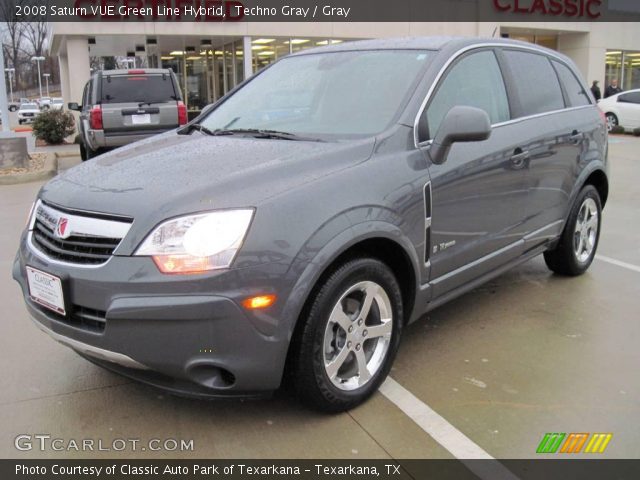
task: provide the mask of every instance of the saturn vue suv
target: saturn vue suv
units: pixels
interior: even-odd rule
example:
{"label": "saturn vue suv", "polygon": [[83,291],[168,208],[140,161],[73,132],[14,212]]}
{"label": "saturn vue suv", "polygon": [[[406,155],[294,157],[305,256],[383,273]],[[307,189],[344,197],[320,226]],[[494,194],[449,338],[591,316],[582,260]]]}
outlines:
{"label": "saturn vue suv", "polygon": [[184,396],[259,396],[285,385],[309,406],[328,411],[343,411],[361,403],[375,391],[389,373],[406,323],[540,253],[553,273],[572,276],[584,273],[594,260],[608,191],[606,122],[572,61],[559,53],[533,45],[500,39],[411,38],[363,41],[309,50],[285,57],[250,78],[185,126],[96,157],[55,177],[39,191],[12,269],[36,326],[87,359],[110,370]]}

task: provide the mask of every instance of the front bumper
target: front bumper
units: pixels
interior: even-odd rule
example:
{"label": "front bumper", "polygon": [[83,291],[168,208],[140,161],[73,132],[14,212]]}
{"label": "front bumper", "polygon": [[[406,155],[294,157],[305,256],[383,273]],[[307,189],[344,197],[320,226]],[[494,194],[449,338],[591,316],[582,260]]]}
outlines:
{"label": "front bumper", "polygon": [[[268,265],[195,276],[170,276],[160,274],[150,258],[113,256],[106,264],[96,268],[84,268],[59,264],[34,253],[23,237],[13,268],[13,277],[21,286],[28,312],[39,327],[55,339],[95,362],[119,373],[179,394],[204,397],[213,396],[259,395],[279,387],[289,342],[288,323],[278,317],[279,307],[272,311],[248,312],[239,306],[242,299],[274,287],[267,284],[264,269],[274,271]],[[63,283],[67,317],[62,317],[32,301],[29,294],[25,269],[27,265],[60,277]],[[74,313],[87,310],[104,318],[102,330],[78,321]]]}

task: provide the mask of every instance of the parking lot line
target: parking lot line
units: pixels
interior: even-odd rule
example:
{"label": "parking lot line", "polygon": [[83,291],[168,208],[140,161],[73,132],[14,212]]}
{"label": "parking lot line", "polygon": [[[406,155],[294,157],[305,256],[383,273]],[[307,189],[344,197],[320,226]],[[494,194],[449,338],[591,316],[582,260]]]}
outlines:
{"label": "parking lot line", "polygon": [[[388,377],[379,389],[381,393],[411,419],[430,436],[479,477],[483,479],[517,480],[518,478],[479,446],[427,405],[390,377]],[[465,462],[465,460],[491,460],[487,462]]]}
{"label": "parking lot line", "polygon": [[640,273],[640,267],[629,263],[617,260],[603,255],[598,254],[594,257],[601,261],[608,263]]}

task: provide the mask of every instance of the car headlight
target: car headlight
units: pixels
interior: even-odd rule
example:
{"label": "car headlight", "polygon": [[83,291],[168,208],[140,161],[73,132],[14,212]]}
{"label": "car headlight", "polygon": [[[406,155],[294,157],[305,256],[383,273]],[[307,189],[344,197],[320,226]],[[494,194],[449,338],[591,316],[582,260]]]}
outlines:
{"label": "car headlight", "polygon": [[217,269],[228,268],[232,263],[246,236],[254,211],[253,209],[237,209],[233,210],[224,210],[201,214],[188,215],[163,222],[144,240],[134,255],[139,256],[151,256],[161,272],[170,274],[199,273]]}

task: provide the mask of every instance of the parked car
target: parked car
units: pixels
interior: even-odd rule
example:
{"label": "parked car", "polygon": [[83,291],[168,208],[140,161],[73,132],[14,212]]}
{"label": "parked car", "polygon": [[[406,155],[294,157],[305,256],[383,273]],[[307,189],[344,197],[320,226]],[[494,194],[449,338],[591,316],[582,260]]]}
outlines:
{"label": "parked car", "polygon": [[632,131],[640,127],[640,89],[636,89],[623,92],[609,97],[600,101],[598,105],[605,114],[608,128],[609,131],[617,126],[621,126],[627,131]]}
{"label": "parked car", "polygon": [[42,110],[47,110],[50,108],[52,99],[50,98],[52,97],[40,97],[42,98],[38,99],[38,104]]}
{"label": "parked car", "polygon": [[64,108],[64,102],[62,98],[55,98],[55,97],[51,99],[50,108],[53,110],[63,110]]}
{"label": "parked car", "polygon": [[71,102],[67,108],[81,112],[79,126],[81,141],[80,147],[82,159],[86,160],[115,147],[122,146],[170,130],[187,123],[187,109],[182,100],[180,89],[173,71],[169,69],[138,69],[126,70],[97,71],[85,86],[81,105]]}
{"label": "parked car", "polygon": [[18,111],[18,123],[21,125],[25,123],[30,123],[34,121],[36,117],[40,114],[40,110],[39,106],[35,103],[22,103]]}
{"label": "parked car", "polygon": [[[405,324],[517,265],[542,253],[550,270],[563,275],[580,275],[588,269],[596,252],[608,190],[606,125],[574,64],[564,55],[538,46],[502,39],[411,38],[362,41],[313,49],[286,56],[254,76],[186,126],[122,148],[64,172],[44,186],[38,196],[12,270],[22,289],[28,312],[43,331],[100,366],[176,393],[201,397],[262,394],[278,388],[284,378],[303,401],[325,411],[341,411],[358,405],[374,392],[389,373]],[[285,93],[296,87],[294,103]]]}

